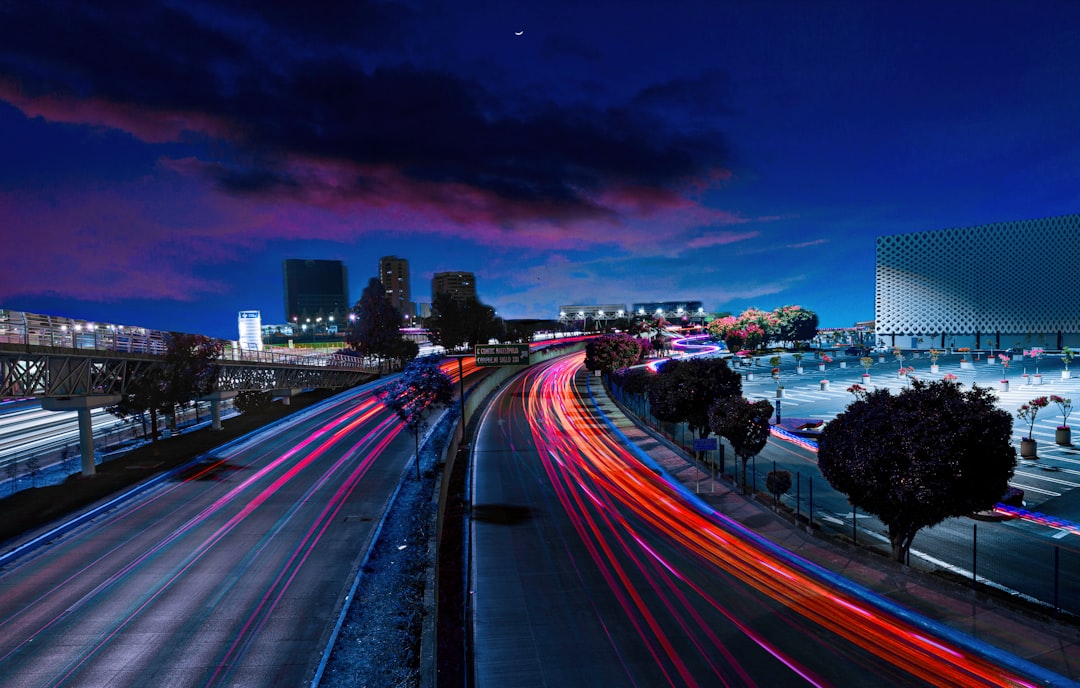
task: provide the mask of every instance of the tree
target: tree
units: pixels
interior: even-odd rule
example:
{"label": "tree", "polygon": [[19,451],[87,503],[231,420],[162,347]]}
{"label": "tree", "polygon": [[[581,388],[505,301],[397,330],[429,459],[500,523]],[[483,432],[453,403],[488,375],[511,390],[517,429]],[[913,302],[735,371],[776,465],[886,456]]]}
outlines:
{"label": "tree", "polygon": [[790,471],[784,470],[777,470],[768,472],[766,479],[766,486],[768,491],[774,498],[774,506],[778,506],[780,502],[780,497],[789,491],[792,485],[792,480]]}
{"label": "tree", "polygon": [[345,341],[353,349],[366,356],[374,356],[379,358],[379,368],[381,373],[383,359],[391,357],[397,343],[401,338],[400,328],[403,318],[402,313],[387,299],[385,286],[376,278],[371,278],[353,308],[355,318],[346,335]]}
{"label": "tree", "polygon": [[627,368],[639,362],[642,357],[642,347],[638,339],[626,334],[610,334],[601,336],[589,341],[586,346],[585,366],[588,370],[609,373],[620,369]]}
{"label": "tree", "polygon": [[747,462],[758,454],[766,445],[770,432],[769,420],[773,413],[773,405],[766,400],[751,402],[740,395],[714,401],[708,408],[709,423],[712,430],[729,441],[737,458],[742,460],[742,483],[745,490]]}
{"label": "tree", "polygon": [[949,381],[926,382],[917,380],[895,396],[883,389],[864,393],[826,426],[820,439],[818,461],[821,473],[834,488],[847,495],[851,504],[877,516],[887,528],[894,559],[904,561],[917,532],[951,517],[962,516],[991,507],[1004,495],[1016,464],[1015,449],[1011,446],[1012,416],[995,405],[996,398],[988,389],[975,386],[965,391],[959,384]]}
{"label": "tree", "polygon": [[494,309],[481,303],[475,299],[460,300],[447,293],[436,294],[433,300],[431,317],[427,320],[429,333],[432,342],[450,350],[466,345],[470,348],[479,343],[487,343],[490,339],[498,337],[504,330],[501,319],[497,318]]}
{"label": "tree", "polygon": [[775,334],[776,338],[782,341],[789,341],[794,343],[808,341],[816,337],[819,319],[816,313],[797,305],[788,305],[776,309],[773,313],[777,322]]}
{"label": "tree", "polygon": [[661,420],[673,422],[685,422],[694,436],[704,438],[710,434],[709,407],[715,400],[741,396],[741,375],[729,368],[725,360],[717,358],[698,358],[683,360],[671,360],[659,367],[657,376],[649,387],[648,396],[652,413]]}
{"label": "tree", "polygon": [[658,376],[644,367],[625,368],[614,371],[611,379],[612,383],[620,388],[624,394],[633,396],[638,403],[637,415],[645,416],[644,400],[653,381]]}
{"label": "tree", "polygon": [[222,341],[205,336],[173,332],[168,334],[165,361],[165,392],[171,403],[170,410],[175,428],[175,406],[183,407],[197,398],[205,396],[213,392],[216,386],[219,367],[216,361],[224,354],[224,345]]}
{"label": "tree", "polygon": [[107,409],[109,413],[121,418],[150,413],[152,426],[151,441],[155,444],[158,438],[158,415],[164,413],[175,419],[174,409],[215,390],[219,367],[216,362],[225,350],[223,342],[205,336],[171,332],[166,339],[167,350],[162,364],[147,366],[137,371],[127,382],[125,395],[118,404]]}
{"label": "tree", "polygon": [[451,377],[439,366],[438,359],[431,357],[413,359],[405,368],[399,379],[385,388],[380,395],[387,407],[391,409],[414,435],[416,454],[417,478],[420,479],[420,459],[418,441],[419,432],[426,426],[425,414],[429,409],[445,407],[452,401],[454,388]]}

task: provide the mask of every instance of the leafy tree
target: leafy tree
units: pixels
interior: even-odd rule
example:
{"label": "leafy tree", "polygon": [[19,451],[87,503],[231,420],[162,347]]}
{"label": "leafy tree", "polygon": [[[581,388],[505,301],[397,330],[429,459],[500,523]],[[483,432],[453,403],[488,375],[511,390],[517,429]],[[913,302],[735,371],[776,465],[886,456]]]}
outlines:
{"label": "leafy tree", "polygon": [[642,357],[642,347],[638,339],[626,334],[607,334],[596,338],[589,341],[586,346],[585,366],[588,370],[609,373],[620,369],[627,368],[639,362]]}
{"label": "leafy tree", "polygon": [[818,461],[822,475],[855,506],[877,516],[887,528],[894,559],[904,561],[917,532],[951,517],[962,516],[991,507],[1004,495],[1016,464],[1015,449],[1011,446],[1012,415],[996,407],[996,398],[988,389],[974,386],[968,391],[952,381],[925,382],[917,380],[895,396],[885,389],[866,392],[826,426],[820,439]]}
{"label": "leafy tree", "polygon": [[774,505],[779,505],[781,495],[787,493],[790,489],[792,485],[792,480],[790,471],[785,470],[769,471],[766,477],[766,486],[768,491],[774,498]]}
{"label": "leafy tree", "polygon": [[[171,413],[176,406],[183,407],[195,399],[208,395],[215,390],[219,368],[216,362],[224,354],[224,345],[222,341],[201,335],[172,332],[168,336],[165,360],[166,393],[172,403],[169,409]],[[175,428],[175,413],[170,414]]]}
{"label": "leafy tree", "polygon": [[425,414],[429,409],[445,407],[452,401],[454,388],[451,377],[439,366],[438,359],[433,357],[416,358],[408,364],[399,378],[383,390],[380,395],[387,407],[391,409],[414,435],[416,451],[417,479],[421,478],[418,438],[420,432],[426,425]]}
{"label": "leafy tree", "polygon": [[124,418],[150,412],[152,430],[151,437],[152,443],[158,440],[158,414],[169,414],[175,420],[174,409],[211,392],[215,389],[219,366],[217,362],[224,350],[223,342],[201,335],[194,335],[172,332],[166,339],[167,348],[163,363],[142,368],[129,379],[126,386],[126,394],[118,404],[107,409],[113,415]]}
{"label": "leafy tree", "polygon": [[759,453],[766,445],[770,432],[769,420],[773,413],[773,405],[766,400],[751,402],[740,395],[717,400],[708,407],[709,424],[712,430],[729,441],[737,458],[742,460],[742,484],[746,487],[746,463]]}
{"label": "leafy tree", "polygon": [[782,341],[789,341],[794,343],[808,341],[816,337],[819,319],[816,313],[797,305],[781,306],[773,312],[776,323],[774,337]]}
{"label": "leafy tree", "polygon": [[402,313],[387,299],[385,286],[376,278],[371,278],[353,308],[353,312],[356,316],[346,335],[345,341],[353,349],[363,355],[379,357],[380,373],[383,359],[391,357],[401,337],[400,329],[403,318]]}
{"label": "leafy tree", "polygon": [[614,371],[611,379],[612,383],[617,386],[627,395],[636,400],[637,412],[641,417],[645,415],[644,401],[652,382],[658,377],[644,366],[638,368],[625,368]]}
{"label": "leafy tree", "polygon": [[696,358],[684,360],[671,360],[659,367],[657,376],[649,387],[648,396],[652,413],[661,420],[676,422],[685,422],[693,435],[701,439],[710,435],[709,408],[715,400],[741,396],[741,375],[729,368],[725,360],[717,358]]}
{"label": "leafy tree", "polygon": [[500,318],[496,317],[494,309],[481,303],[475,299],[458,300],[446,292],[435,295],[432,305],[432,313],[428,321],[429,334],[433,343],[440,345],[449,350],[456,349],[464,345],[470,348],[479,343],[487,343],[490,339],[499,337],[505,329]]}
{"label": "leafy tree", "polygon": [[419,344],[415,341],[401,336],[393,345],[388,355],[394,363],[396,369],[401,369],[419,355]]}

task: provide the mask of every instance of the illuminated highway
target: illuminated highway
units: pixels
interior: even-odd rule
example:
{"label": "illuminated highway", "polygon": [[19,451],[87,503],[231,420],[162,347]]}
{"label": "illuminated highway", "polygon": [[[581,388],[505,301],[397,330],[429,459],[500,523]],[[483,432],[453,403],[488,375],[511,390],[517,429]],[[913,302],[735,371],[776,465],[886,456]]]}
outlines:
{"label": "illuminated highway", "polygon": [[357,566],[411,457],[413,441],[367,386],[339,395],[203,462],[199,467],[160,482],[137,497],[81,526],[13,559],[0,560],[0,684],[15,686],[112,686],[301,685],[311,680]]}
{"label": "illuminated highway", "polygon": [[913,686],[1040,685],[984,658],[914,619],[895,615],[816,573],[814,568],[749,536],[739,525],[694,506],[618,441],[591,409],[581,385],[581,354],[534,368],[505,386],[485,415],[474,449],[471,595],[477,686],[534,685],[748,685]]}

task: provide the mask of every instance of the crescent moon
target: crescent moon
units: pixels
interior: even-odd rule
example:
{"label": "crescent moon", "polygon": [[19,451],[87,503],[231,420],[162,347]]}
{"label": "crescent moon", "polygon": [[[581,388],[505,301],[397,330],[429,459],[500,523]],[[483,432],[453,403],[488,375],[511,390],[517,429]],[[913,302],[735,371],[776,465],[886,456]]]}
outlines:
{"label": "crescent moon", "polygon": [[523,30],[519,31],[516,31],[515,34],[517,36],[521,36],[525,33],[524,32]]}

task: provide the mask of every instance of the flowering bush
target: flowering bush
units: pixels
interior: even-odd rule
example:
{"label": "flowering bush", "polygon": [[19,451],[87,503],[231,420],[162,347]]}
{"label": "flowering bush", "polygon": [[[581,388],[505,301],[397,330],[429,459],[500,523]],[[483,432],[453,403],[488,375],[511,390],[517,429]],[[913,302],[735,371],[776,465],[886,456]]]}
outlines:
{"label": "flowering bush", "polygon": [[1027,436],[1022,439],[1032,441],[1033,429],[1034,423],[1038,412],[1049,405],[1050,401],[1047,396],[1042,396],[1031,400],[1020,407],[1017,413],[1018,417],[1029,423],[1029,431]]}
{"label": "flowering bush", "polygon": [[943,376],[943,380],[954,382],[959,379],[958,378],[955,374],[949,373],[948,373]]}
{"label": "flowering bush", "polygon": [[858,384],[854,384],[846,389],[846,390],[854,395],[856,399],[860,399],[866,394],[867,390],[862,386]]}
{"label": "flowering bush", "polygon": [[1063,415],[1063,422],[1061,426],[1058,426],[1058,429],[1064,429],[1068,428],[1068,416],[1070,415],[1072,408],[1071,398],[1064,398],[1058,395],[1051,395],[1049,400],[1057,404]]}
{"label": "flowering bush", "polygon": [[932,363],[936,365],[941,352],[935,349],[931,348],[928,353]]}
{"label": "flowering bush", "polygon": [[1073,357],[1074,352],[1067,345],[1062,348],[1062,358],[1065,370],[1068,371],[1069,369],[1068,367]]}
{"label": "flowering bush", "polygon": [[821,361],[824,363],[830,363],[834,360],[826,353],[821,355]]}
{"label": "flowering bush", "polygon": [[1007,371],[1009,365],[1010,357],[1003,353],[999,355],[1000,364],[1001,362],[1003,372],[1003,376],[1002,381],[1006,381]]}
{"label": "flowering bush", "polygon": [[1039,376],[1038,369],[1038,363],[1040,359],[1045,353],[1044,349],[1040,348],[1032,348],[1032,349],[1022,351],[1024,356],[1032,358],[1035,363],[1035,374]]}
{"label": "flowering bush", "polygon": [[860,363],[864,368],[867,374],[869,374],[869,370],[872,366],[874,362],[871,357],[860,357]]}
{"label": "flowering bush", "polygon": [[972,350],[968,347],[960,347],[955,350],[959,353],[967,353],[971,351]]}

